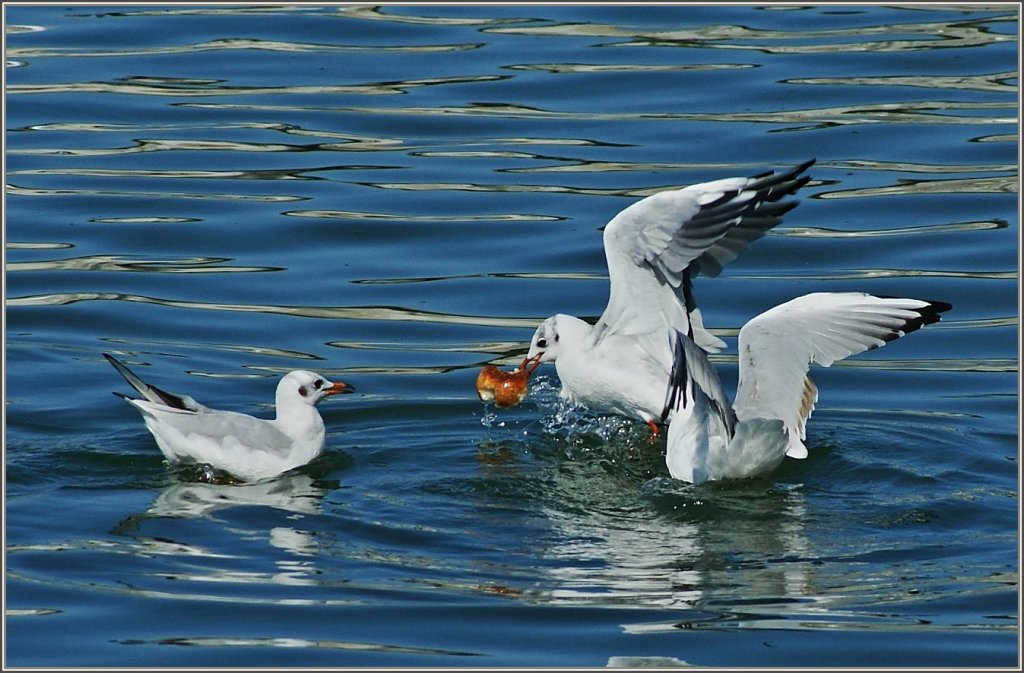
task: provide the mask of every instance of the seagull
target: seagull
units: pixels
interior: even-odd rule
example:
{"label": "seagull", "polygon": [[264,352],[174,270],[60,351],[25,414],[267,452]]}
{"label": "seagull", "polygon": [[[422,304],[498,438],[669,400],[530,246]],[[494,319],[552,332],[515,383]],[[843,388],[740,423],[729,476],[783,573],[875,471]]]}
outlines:
{"label": "seagull", "polygon": [[189,396],[172,394],[144,382],[115,357],[105,353],[103,355],[144,399],[134,399],[120,393],[113,393],[139,410],[146,425],[168,462],[191,461],[211,465],[245,481],[257,481],[274,477],[289,470],[306,464],[322,453],[325,445],[325,425],[315,405],[327,396],[354,392],[354,388],[345,382],[334,383],[315,373],[303,370],[291,371],[280,380],[276,392],[276,419],[266,420],[236,412],[210,409]]}
{"label": "seagull", "polygon": [[872,349],[940,320],[940,314],[952,308],[945,302],[875,296],[855,292],[833,293],[820,292],[804,295],[765,311],[745,324],[738,333],[739,373],[735,402],[730,406],[721,382],[704,351],[686,335],[675,330],[667,336],[674,357],[666,403],[672,412],[668,428],[666,461],[671,477],[697,485],[710,480],[749,478],[769,474],[788,456],[799,459],[807,457],[805,425],[818,399],[818,390],[807,374],[811,363],[827,367],[836,361]]}
{"label": "seagull", "polygon": [[527,360],[554,363],[561,385],[560,396],[573,404],[597,411],[642,418],[656,437],[672,410],[664,405],[673,355],[665,330],[682,333],[707,352],[718,352],[726,344],[705,329],[693,295],[692,278],[699,273],[714,277],[750,244],[782,221],[782,216],[799,203],[783,198],[794,194],[811,179],[803,173],[814,163],[813,159],[785,171],[722,179],[655,193],[623,209],[604,228],[603,239],[610,280],[610,294],[607,306],[595,325],[565,313],[546,318],[532,337]]}

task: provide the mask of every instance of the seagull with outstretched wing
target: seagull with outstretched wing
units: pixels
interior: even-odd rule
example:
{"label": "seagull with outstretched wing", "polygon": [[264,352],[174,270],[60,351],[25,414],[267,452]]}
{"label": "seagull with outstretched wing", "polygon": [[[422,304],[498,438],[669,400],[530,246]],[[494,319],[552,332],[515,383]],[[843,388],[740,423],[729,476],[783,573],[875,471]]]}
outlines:
{"label": "seagull with outstretched wing", "polygon": [[879,297],[856,292],[822,293],[803,295],[766,311],[746,323],[739,332],[739,376],[735,402],[730,406],[722,385],[704,350],[679,331],[671,334],[674,368],[666,402],[672,412],[667,437],[666,463],[672,477],[692,483],[759,476],[771,472],[788,456],[799,459],[807,457],[805,425],[818,399],[818,390],[808,375],[810,363],[828,367],[834,362],[880,346],[941,319],[940,314],[951,309],[949,303],[905,298]]}
{"label": "seagull with outstretched wing", "polygon": [[782,221],[783,215],[799,203],[788,199],[811,179],[804,173],[815,161],[811,160],[785,171],[722,179],[656,193],[630,205],[615,216],[605,228],[603,236],[610,281],[610,298],[602,316],[592,325],[572,315],[559,314],[546,319],[534,333],[525,362],[553,362],[561,382],[561,397],[596,411],[639,417],[650,425],[655,434],[671,412],[664,397],[672,376],[674,350],[668,335],[679,332],[708,352],[718,352],[725,344],[705,328],[692,292],[692,278],[699,273],[714,276],[752,242]]}

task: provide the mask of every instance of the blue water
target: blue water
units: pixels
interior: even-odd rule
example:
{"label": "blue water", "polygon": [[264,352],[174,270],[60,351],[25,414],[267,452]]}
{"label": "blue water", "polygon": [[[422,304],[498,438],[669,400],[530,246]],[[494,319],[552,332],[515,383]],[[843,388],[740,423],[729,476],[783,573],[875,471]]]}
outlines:
{"label": "blue water", "polygon": [[[1018,663],[1018,49],[1016,5],[893,8],[880,6],[5,6],[6,30],[6,666],[589,666],[687,663],[706,666],[1011,666]],[[661,189],[795,165],[812,156],[818,160],[797,209],[716,278],[696,281],[706,323],[730,345],[715,361],[730,392],[736,383],[735,332],[757,313],[806,292],[851,290],[949,301],[943,322],[813,375],[822,394],[808,428],[809,459],[787,462],[765,480],[694,487],[673,483],[643,424],[564,408],[553,367],[541,369],[524,404],[508,411],[484,408],[473,391],[480,365],[518,363],[536,324],[556,311],[596,318],[608,298],[600,229],[621,207]],[[112,351],[157,386],[225,408],[266,416],[278,376],[301,367],[352,383],[359,392],[323,403],[329,450],[313,464],[265,484],[210,484],[203,471],[166,465],[136,411],[109,393],[128,390],[100,353]]]}

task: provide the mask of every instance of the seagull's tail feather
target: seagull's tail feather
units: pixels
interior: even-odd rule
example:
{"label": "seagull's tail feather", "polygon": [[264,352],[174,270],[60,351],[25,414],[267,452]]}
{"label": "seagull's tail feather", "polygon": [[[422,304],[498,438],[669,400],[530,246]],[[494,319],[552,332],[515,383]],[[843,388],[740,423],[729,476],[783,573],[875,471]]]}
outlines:
{"label": "seagull's tail feather", "polygon": [[[129,369],[126,365],[107,353],[102,354],[136,391],[149,401],[153,403],[181,410],[196,411],[196,404],[193,399],[172,394],[144,382]],[[119,393],[113,393],[123,399],[130,400],[127,396]]]}

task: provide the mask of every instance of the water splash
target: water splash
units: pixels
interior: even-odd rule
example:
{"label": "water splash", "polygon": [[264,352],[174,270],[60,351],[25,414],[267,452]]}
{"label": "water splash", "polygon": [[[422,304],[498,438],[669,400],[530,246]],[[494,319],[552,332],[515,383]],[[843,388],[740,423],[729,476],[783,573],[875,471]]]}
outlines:
{"label": "water splash", "polygon": [[630,435],[637,424],[631,420],[620,416],[598,414],[573,404],[560,396],[560,389],[555,379],[547,377],[539,377],[532,386],[529,400],[535,403],[542,414],[540,423],[545,433],[565,437],[592,434],[607,442]]}

